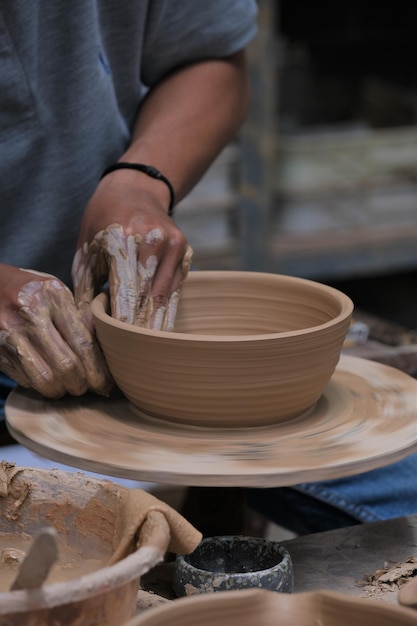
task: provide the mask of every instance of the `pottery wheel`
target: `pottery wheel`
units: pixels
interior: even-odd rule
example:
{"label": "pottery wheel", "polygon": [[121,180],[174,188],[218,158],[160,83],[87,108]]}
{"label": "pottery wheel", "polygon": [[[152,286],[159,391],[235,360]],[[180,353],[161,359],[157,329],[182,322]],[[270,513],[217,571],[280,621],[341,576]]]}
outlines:
{"label": "pottery wheel", "polygon": [[48,400],[33,391],[18,388],[10,395],[6,405],[6,419],[12,435],[23,445],[44,457],[82,469],[113,476],[160,483],[194,486],[250,486],[263,487],[282,486],[352,475],[390,464],[417,450],[417,380],[394,368],[356,357],[342,356],[334,374],[321,399],[308,413],[284,424],[240,429],[205,428],[174,424],[153,418],[134,410],[127,400],[120,395],[104,398],[90,394],[78,398],[68,396],[60,400]]}

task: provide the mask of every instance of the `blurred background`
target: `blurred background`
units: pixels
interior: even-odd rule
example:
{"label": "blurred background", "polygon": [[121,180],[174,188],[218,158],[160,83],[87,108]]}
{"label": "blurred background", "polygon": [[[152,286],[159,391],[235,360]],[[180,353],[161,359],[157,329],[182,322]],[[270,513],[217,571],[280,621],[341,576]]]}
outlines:
{"label": "blurred background", "polygon": [[379,3],[355,0],[330,3],[326,0],[259,0],[259,35],[248,50],[252,88],[251,113],[238,138],[220,156],[192,194],[178,206],[177,220],[195,250],[194,269],[240,269],[277,272],[311,278],[340,288],[351,297],[358,308],[417,331],[417,69],[416,4],[411,2]]}

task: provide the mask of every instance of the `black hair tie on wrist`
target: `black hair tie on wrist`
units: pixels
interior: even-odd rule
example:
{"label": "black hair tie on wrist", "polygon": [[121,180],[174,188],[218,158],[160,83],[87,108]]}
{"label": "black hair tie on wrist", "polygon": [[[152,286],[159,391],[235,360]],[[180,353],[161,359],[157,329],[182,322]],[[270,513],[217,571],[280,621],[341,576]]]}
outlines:
{"label": "black hair tie on wrist", "polygon": [[101,176],[100,180],[108,174],[116,170],[123,169],[130,169],[139,171],[155,179],[160,180],[165,183],[169,190],[170,196],[170,202],[168,210],[168,216],[172,217],[174,211],[175,199],[175,195],[173,187],[169,180],[156,168],[150,165],[140,164],[125,162],[118,162],[106,168]]}

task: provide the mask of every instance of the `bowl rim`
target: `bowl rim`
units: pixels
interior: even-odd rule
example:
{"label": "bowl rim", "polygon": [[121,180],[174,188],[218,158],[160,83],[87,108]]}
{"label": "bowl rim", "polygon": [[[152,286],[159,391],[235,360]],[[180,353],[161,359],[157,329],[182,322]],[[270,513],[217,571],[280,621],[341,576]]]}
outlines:
{"label": "bowl rim", "polygon": [[95,296],[91,304],[91,311],[94,318],[116,329],[127,330],[132,333],[166,340],[192,342],[225,343],[241,342],[266,341],[279,338],[294,338],[322,331],[346,320],[353,313],[354,305],[350,297],[343,292],[329,285],[309,279],[293,276],[265,272],[222,270],[197,270],[189,273],[186,281],[192,281],[201,276],[206,279],[227,278],[233,277],[238,280],[248,277],[252,278],[271,277],[271,280],[278,278],[282,281],[296,283],[300,285],[304,284],[317,290],[333,296],[341,305],[341,310],[339,314],[330,320],[318,325],[301,329],[279,332],[242,335],[212,335],[193,333],[183,333],[174,331],[155,330],[133,325],[113,318],[106,311],[108,300],[108,292],[102,292]]}
{"label": "bowl rim", "polygon": [[[263,576],[272,570],[290,568],[291,572],[293,567],[291,556],[287,549],[281,542],[258,537],[251,537],[243,535],[232,535],[228,536],[223,536],[205,537],[193,552],[188,554],[179,554],[176,556],[174,568],[178,574],[179,569],[189,572],[193,572],[199,575],[208,576],[213,576],[213,572],[198,566],[191,563],[191,560],[198,550],[208,544],[212,543],[217,540],[230,549],[234,543],[243,543],[248,542],[257,545],[273,548],[280,556],[280,560],[274,565],[270,567],[261,569],[257,569],[247,573],[254,575]],[[245,572],[224,572],[220,574],[226,578],[235,579],[245,574]]]}

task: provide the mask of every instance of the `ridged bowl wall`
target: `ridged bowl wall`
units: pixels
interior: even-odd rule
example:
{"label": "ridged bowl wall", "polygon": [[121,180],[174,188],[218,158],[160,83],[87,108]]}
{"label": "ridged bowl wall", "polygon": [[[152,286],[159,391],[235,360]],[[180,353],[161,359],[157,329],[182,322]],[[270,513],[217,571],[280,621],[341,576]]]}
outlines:
{"label": "ridged bowl wall", "polygon": [[352,315],[353,303],[345,294],[324,284],[295,277],[265,273],[237,271],[195,271],[190,273],[182,288],[174,332],[157,331],[129,325],[113,319],[107,312],[107,296],[101,293],[92,303],[97,335],[110,370],[119,388],[136,408],[148,415],[174,422],[197,426],[234,427],[260,426],[292,419],[309,410],[321,396],[336,367]]}

